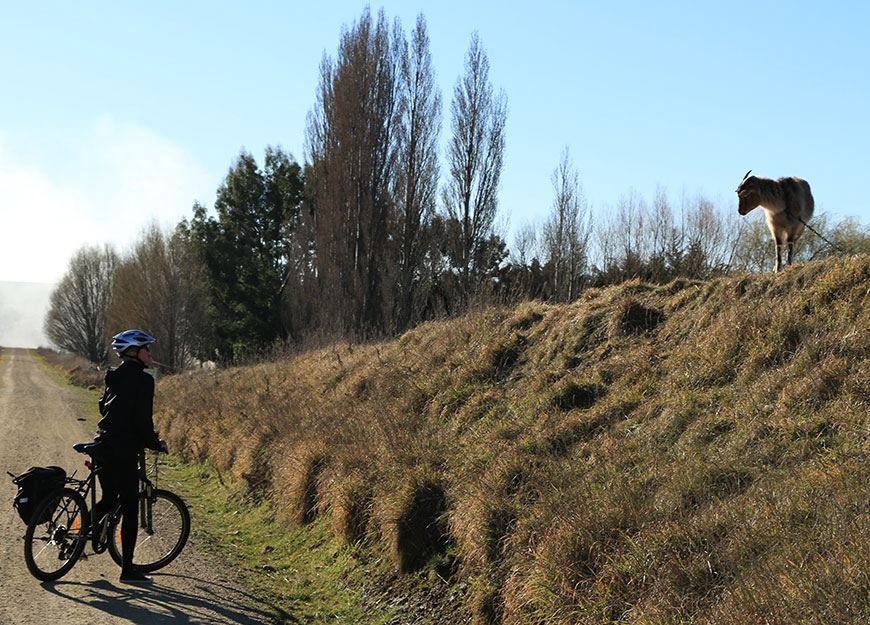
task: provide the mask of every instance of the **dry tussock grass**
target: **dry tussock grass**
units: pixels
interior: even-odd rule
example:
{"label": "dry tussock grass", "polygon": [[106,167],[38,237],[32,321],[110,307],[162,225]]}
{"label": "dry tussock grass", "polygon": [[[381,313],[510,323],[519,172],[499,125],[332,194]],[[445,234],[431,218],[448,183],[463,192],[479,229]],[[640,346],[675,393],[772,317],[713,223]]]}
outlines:
{"label": "dry tussock grass", "polygon": [[71,384],[93,390],[100,390],[104,387],[105,370],[92,363],[83,357],[65,353],[61,353],[45,348],[38,348],[38,352],[41,358],[53,366],[66,371],[68,379]]}
{"label": "dry tussock grass", "polygon": [[866,362],[870,348],[869,259],[849,258],[795,266],[780,275],[741,276],[709,282],[677,281],[659,288],[636,282],[584,293],[578,302],[560,307],[531,302],[511,310],[489,310],[454,321],[426,323],[394,341],[369,345],[338,345],[281,362],[161,380],[158,394],[160,426],[188,459],[207,460],[232,476],[253,496],[270,496],[297,524],[327,514],[342,541],[391,552],[397,571],[415,571],[434,561],[450,584],[468,584],[467,602],[478,623],[791,623],[857,622],[870,615],[868,457],[870,385]]}

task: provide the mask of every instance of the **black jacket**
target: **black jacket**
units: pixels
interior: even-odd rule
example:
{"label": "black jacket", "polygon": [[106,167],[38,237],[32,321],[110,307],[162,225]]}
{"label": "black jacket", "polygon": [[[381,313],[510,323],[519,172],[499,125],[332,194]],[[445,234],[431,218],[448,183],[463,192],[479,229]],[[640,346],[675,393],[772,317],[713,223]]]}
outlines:
{"label": "black jacket", "polygon": [[102,418],[98,423],[98,428],[95,440],[101,443],[104,451],[117,458],[135,458],[145,447],[159,451],[160,445],[159,437],[154,428],[152,414],[155,383],[153,377],[144,371],[144,365],[136,361],[124,361],[118,368],[107,372],[105,377],[106,387],[104,394],[99,403]]}

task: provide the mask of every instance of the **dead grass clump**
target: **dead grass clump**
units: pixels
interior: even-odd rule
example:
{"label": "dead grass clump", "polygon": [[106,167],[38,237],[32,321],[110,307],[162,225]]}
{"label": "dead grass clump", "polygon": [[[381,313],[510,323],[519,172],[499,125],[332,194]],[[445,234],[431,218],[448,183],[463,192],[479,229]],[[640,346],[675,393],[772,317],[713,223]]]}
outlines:
{"label": "dead grass clump", "polygon": [[356,545],[366,538],[371,526],[372,510],[374,494],[372,485],[377,479],[369,473],[369,468],[360,464],[351,465],[334,455],[329,462],[325,464],[317,480],[316,508],[319,514],[330,514],[333,532],[344,545]]}
{"label": "dead grass clump", "polygon": [[396,491],[390,496],[381,496],[377,513],[380,520],[381,530],[386,539],[394,561],[399,572],[408,573],[420,570],[434,557],[446,555],[452,542],[447,521],[448,502],[445,485],[436,471],[420,467],[403,478],[403,483],[396,484]]}
{"label": "dead grass clump", "polygon": [[743,492],[754,482],[753,472],[729,466],[706,466],[695,472],[684,476],[685,482],[679,493],[679,503],[678,507],[682,514],[692,513],[709,504]]}
{"label": "dead grass clump", "polygon": [[451,512],[450,521],[451,535],[455,537],[463,559],[464,566],[469,572],[496,571],[504,565],[510,548],[510,540],[522,511],[535,504],[540,499],[542,488],[552,487],[552,464],[547,465],[533,453],[512,451],[500,458],[492,460],[479,477],[471,480],[471,490],[465,491]]}
{"label": "dead grass clump", "polygon": [[62,353],[46,348],[39,348],[37,352],[41,358],[53,366],[65,371],[68,379],[71,384],[91,390],[99,390],[103,389],[106,370],[82,357],[74,354]]}
{"label": "dead grass clump", "polygon": [[481,379],[501,382],[507,379],[519,362],[528,343],[526,336],[522,334],[516,333],[509,337],[507,341],[501,342],[485,349],[481,355]]}
{"label": "dead grass clump", "polygon": [[577,500],[558,518],[549,520],[541,514],[539,522],[544,526],[529,529],[534,534],[533,550],[521,566],[515,566],[503,585],[504,625],[520,625],[526,623],[550,623],[562,625],[577,623],[607,623],[619,621],[630,609],[625,590],[628,580],[610,564],[622,548],[631,543],[630,534],[622,525],[619,512],[609,509],[609,500],[584,498]]}
{"label": "dead grass clump", "polygon": [[303,443],[284,456],[287,463],[283,468],[283,484],[281,501],[291,521],[298,526],[311,522],[316,516],[318,500],[318,487],[319,479],[327,463],[327,452],[321,444],[309,444]]}
{"label": "dead grass clump", "polygon": [[234,470],[239,473],[245,484],[245,495],[254,502],[258,503],[270,497],[273,485],[273,467],[271,442],[266,436],[247,441],[237,454]]}
{"label": "dead grass clump", "polygon": [[529,303],[521,304],[516,310],[514,315],[508,321],[508,327],[514,330],[522,332],[527,331],[544,319],[544,314],[550,307],[537,303],[533,303]]}
{"label": "dead grass clump", "polygon": [[629,399],[627,405],[618,401],[608,406],[599,405],[587,412],[569,415],[561,424],[545,435],[546,449],[559,456],[568,454],[576,445],[606,434],[609,429],[620,421],[626,419],[627,415],[634,406]]}
{"label": "dead grass clump", "polygon": [[68,377],[71,384],[92,390],[98,390],[103,387],[105,378],[105,371],[92,364],[85,367],[76,366],[68,372]]}
{"label": "dead grass clump", "polygon": [[562,411],[568,411],[574,409],[588,409],[592,407],[598,399],[604,395],[605,389],[596,383],[584,381],[571,380],[565,383],[555,391],[552,402],[553,406]]}
{"label": "dead grass clump", "polygon": [[625,298],[617,307],[610,321],[609,334],[612,338],[641,335],[653,331],[666,317],[661,310],[647,306],[633,298]]}
{"label": "dead grass clump", "polygon": [[515,529],[518,518],[518,506],[504,494],[478,492],[474,497],[465,501],[462,507],[454,511],[450,518],[451,534],[455,536],[462,555],[463,566],[468,575],[477,576],[498,570],[503,566],[510,535]]}

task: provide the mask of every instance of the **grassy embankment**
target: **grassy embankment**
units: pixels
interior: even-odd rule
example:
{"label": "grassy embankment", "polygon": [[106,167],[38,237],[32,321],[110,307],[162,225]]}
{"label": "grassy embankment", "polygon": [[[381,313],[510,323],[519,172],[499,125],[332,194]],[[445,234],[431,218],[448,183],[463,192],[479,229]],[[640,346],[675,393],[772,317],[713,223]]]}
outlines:
{"label": "grassy embankment", "polygon": [[[285,611],[289,622],[320,619],[332,609],[342,622],[397,622],[560,623],[850,623],[870,620],[870,515],[868,441],[870,321],[870,260],[862,257],[797,265],[781,275],[745,275],[706,283],[679,281],[658,288],[635,282],[587,293],[572,305],[556,306],[534,303],[423,326],[394,341],[365,346],[342,345],[277,363],[166,378],[158,385],[159,422],[171,445],[186,461],[200,466],[199,507],[219,516],[211,535],[230,547],[249,580]],[[306,605],[318,607],[317,615],[300,618]]]}

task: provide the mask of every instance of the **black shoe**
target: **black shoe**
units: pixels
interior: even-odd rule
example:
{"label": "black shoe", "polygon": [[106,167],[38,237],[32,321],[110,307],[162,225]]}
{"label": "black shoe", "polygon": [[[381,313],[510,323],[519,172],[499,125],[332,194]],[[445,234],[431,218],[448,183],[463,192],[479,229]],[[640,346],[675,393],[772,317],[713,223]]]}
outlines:
{"label": "black shoe", "polygon": [[153,578],[139,571],[134,570],[130,572],[121,572],[120,581],[127,584],[149,584],[153,583]]}

